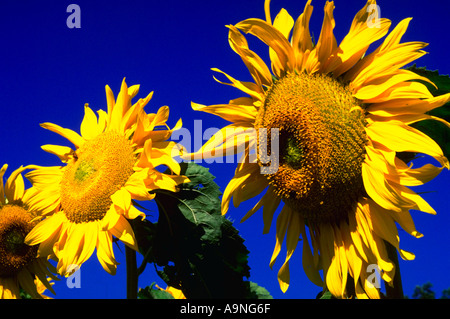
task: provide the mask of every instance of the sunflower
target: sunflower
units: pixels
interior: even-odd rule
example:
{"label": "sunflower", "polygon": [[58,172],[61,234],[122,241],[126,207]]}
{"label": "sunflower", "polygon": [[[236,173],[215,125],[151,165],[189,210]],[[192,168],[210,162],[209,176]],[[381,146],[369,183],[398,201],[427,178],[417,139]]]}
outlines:
{"label": "sunflower", "polygon": [[[227,213],[232,198],[234,206],[263,193],[256,205],[244,216],[243,221],[262,208],[264,234],[268,232],[278,207],[284,203],[276,221],[276,243],[270,263],[272,268],[286,239],[287,252],[285,260],[278,273],[280,287],[284,293],[289,287],[289,262],[300,239],[303,247],[302,263],[305,273],[312,282],[327,289],[336,297],[348,298],[347,282],[358,298],[380,298],[380,291],[368,281],[368,265],[377,265],[386,284],[393,285],[396,264],[388,257],[387,244],[394,246],[403,259],[412,260],[415,255],[400,248],[396,223],[415,238],[423,235],[416,230],[409,209],[436,214],[428,203],[408,187],[424,184],[438,175],[444,167],[449,169],[449,163],[438,144],[408,124],[427,119],[433,119],[448,123],[425,113],[450,101],[450,94],[433,97],[423,82],[431,81],[401,67],[424,55],[425,42],[400,42],[411,19],[404,19],[388,34],[391,22],[387,18],[376,19],[376,2],[371,0],[355,15],[348,33],[338,45],[333,33],[335,22],[333,15],[334,3],[328,1],[325,6],[322,28],[317,44],[312,42],[309,29],[309,22],[313,8],[310,0],[306,3],[304,11],[295,22],[283,8],[272,21],[269,1],[265,0],[265,20],[253,18],[228,26],[230,47],[242,58],[254,81],[240,81],[217,69],[212,69],[227,78],[228,82],[217,81],[238,89],[247,95],[227,103],[207,106],[192,102],[192,109],[215,114],[232,123],[219,131],[196,152],[185,156],[190,159],[220,156],[230,149],[244,149],[244,160],[238,164],[235,174],[223,192],[222,213]],[[266,65],[262,58],[250,49],[244,33],[255,36],[269,47],[270,66]],[[439,166],[429,164],[416,168],[401,159],[403,152],[426,154],[437,160]],[[368,46],[384,37],[382,43],[370,53]]]}
{"label": "sunflower", "polygon": [[[180,119],[172,130],[166,123],[169,115],[169,107],[163,106],[155,113],[147,114],[143,109],[152,97],[153,91],[146,98],[140,99],[132,105],[130,100],[138,94],[139,85],[128,87],[124,79],[116,101],[111,89],[106,85],[107,112],[99,109],[98,118],[88,105],[85,105],[85,114],[81,124],[81,134],[48,122],[40,125],[66,138],[74,145],[75,149],[66,146],[44,145],[42,149],[58,156],[65,165],[49,167],[31,165],[26,167],[33,170],[25,175],[32,183],[35,190],[29,201],[30,208],[45,217],[28,235],[25,240],[30,245],[40,244],[38,253],[42,256],[49,256],[58,260],[57,269],[60,274],[68,275],[82,265],[93,253],[96,247],[98,260],[108,273],[115,274],[117,264],[112,248],[113,236],[137,251],[137,245],[134,233],[128,221],[139,217],[144,218],[145,214],[135,207],[136,200],[145,201],[153,199],[155,195],[149,192],[156,189],[176,191],[177,185],[186,181],[185,177],[179,175],[180,167],[173,157],[179,153],[176,143],[167,140],[175,129],[179,129],[182,124]],[[161,173],[158,169],[164,166],[170,168],[170,174]]]}
{"label": "sunflower", "polygon": [[57,278],[51,273],[56,271],[52,265],[45,258],[37,256],[38,246],[29,246],[24,243],[24,239],[34,226],[33,218],[35,217],[28,209],[27,201],[29,197],[29,189],[25,190],[24,182],[21,172],[25,169],[21,167],[13,172],[7,180],[5,185],[3,185],[3,176],[8,166],[5,164],[0,170],[0,299],[20,299],[20,289],[24,290],[33,298],[41,298],[46,297],[40,294],[47,289],[54,293],[49,280]]}

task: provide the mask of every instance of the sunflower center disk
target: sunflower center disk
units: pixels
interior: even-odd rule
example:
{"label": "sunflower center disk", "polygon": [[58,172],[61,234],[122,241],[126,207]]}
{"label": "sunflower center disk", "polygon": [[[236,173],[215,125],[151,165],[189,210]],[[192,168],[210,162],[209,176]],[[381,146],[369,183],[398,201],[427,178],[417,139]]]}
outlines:
{"label": "sunflower center disk", "polygon": [[[260,128],[267,128],[268,137],[258,136],[258,148],[270,150],[271,129],[279,129],[279,164],[277,169],[266,175],[270,183],[284,202],[312,223],[336,222],[346,217],[364,191],[361,173],[361,167],[365,157],[365,147],[366,141],[364,113],[347,88],[337,81],[324,75],[291,74],[279,79],[268,92],[264,106],[260,108],[255,124],[256,131]],[[265,161],[260,161],[261,166],[265,165]]]}
{"label": "sunflower center disk", "polygon": [[116,132],[111,131],[100,134],[96,138],[87,141],[76,151],[77,159],[68,163],[61,182],[61,205],[67,218],[74,223],[90,222],[102,219],[112,204],[111,196],[124,185],[133,172],[135,161],[134,149],[129,140]]}
{"label": "sunflower center disk", "polygon": [[37,257],[37,246],[29,246],[24,243],[24,239],[36,223],[31,223],[31,216],[23,207],[15,205],[6,205],[0,208],[0,277],[5,276],[11,276],[16,274],[24,267]]}

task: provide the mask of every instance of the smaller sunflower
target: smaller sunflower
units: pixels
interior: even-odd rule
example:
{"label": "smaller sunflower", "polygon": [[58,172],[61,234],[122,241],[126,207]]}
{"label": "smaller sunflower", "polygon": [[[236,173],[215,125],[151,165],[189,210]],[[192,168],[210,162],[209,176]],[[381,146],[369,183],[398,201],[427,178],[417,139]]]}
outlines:
{"label": "smaller sunflower", "polygon": [[36,223],[33,221],[34,215],[28,211],[27,202],[29,190],[25,190],[24,182],[21,172],[25,169],[22,167],[14,171],[7,180],[5,186],[3,183],[3,176],[8,166],[5,164],[0,170],[0,299],[20,299],[20,288],[24,290],[33,298],[44,298],[41,292],[45,291],[44,287],[54,293],[48,279],[56,279],[52,272],[56,272],[53,266],[44,257],[37,257],[38,246],[29,246],[24,243],[24,239]]}
{"label": "smaller sunflower", "polygon": [[[74,150],[66,146],[44,145],[43,149],[59,157],[66,166],[46,167],[31,165],[26,168],[34,169],[25,176],[33,183],[35,191],[30,200],[31,208],[46,217],[33,230],[25,239],[29,245],[40,244],[39,252],[40,256],[49,256],[58,260],[57,269],[59,273],[67,276],[84,263],[97,249],[97,257],[104,269],[111,274],[115,274],[117,263],[112,248],[113,236],[137,251],[137,245],[134,233],[128,220],[146,216],[135,207],[135,200],[144,201],[153,199],[155,195],[150,192],[156,189],[164,189],[176,192],[178,184],[188,181],[185,177],[180,175],[180,167],[173,157],[179,154],[176,142],[167,141],[173,131],[181,127],[181,118],[172,130],[167,124],[170,109],[166,106],[161,107],[156,114],[148,114],[142,109],[150,101],[153,92],[132,105],[131,100],[138,92],[139,86],[128,87],[124,80],[116,101],[110,88],[106,85],[107,111],[99,110],[97,116],[86,104],[84,118],[81,124],[81,135],[71,130],[47,122],[41,126],[65,137],[76,146]],[[164,174],[158,170],[162,166],[170,168],[172,174]]]}

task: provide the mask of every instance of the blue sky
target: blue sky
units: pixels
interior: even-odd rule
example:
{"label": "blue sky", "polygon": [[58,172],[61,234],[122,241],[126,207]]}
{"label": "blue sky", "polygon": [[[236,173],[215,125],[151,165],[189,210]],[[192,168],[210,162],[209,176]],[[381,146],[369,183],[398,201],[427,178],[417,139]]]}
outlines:
{"label": "blue sky", "polygon": [[[41,128],[38,123],[51,122],[78,131],[84,112],[83,104],[88,103],[95,110],[107,108],[104,88],[107,83],[117,95],[123,77],[130,84],[141,84],[140,97],[145,97],[150,90],[156,93],[146,108],[146,112],[155,112],[160,106],[169,105],[171,112],[169,123],[172,127],[181,116],[185,127],[193,131],[194,120],[203,120],[203,128],[224,126],[226,122],[218,117],[193,111],[190,107],[191,100],[203,104],[225,103],[242,95],[238,90],[214,82],[210,68],[216,67],[241,80],[251,80],[248,72],[241,60],[228,45],[226,24],[233,24],[250,17],[264,18],[263,0],[243,0],[143,1],[23,1],[0,2],[0,32],[2,40],[0,54],[0,142],[0,162],[9,164],[9,173],[21,165],[33,164],[46,165],[59,165],[59,159],[39,149],[44,144],[66,144],[66,140]],[[422,239],[415,239],[400,230],[402,248],[416,253],[416,261],[400,262],[405,293],[411,295],[415,285],[431,281],[438,296],[443,289],[450,287],[450,259],[447,228],[450,223],[448,194],[449,174],[447,170],[420,190],[430,192],[422,195],[439,213],[435,216],[413,211],[417,229],[425,235]],[[449,40],[446,32],[450,2],[444,1],[380,0],[381,16],[391,19],[394,25],[404,18],[414,17],[403,41],[423,41],[431,44],[425,49],[430,53],[417,61],[417,65],[439,70],[445,74],[450,73],[450,63],[448,59]],[[274,230],[262,236],[262,219],[259,213],[244,223],[237,222],[255,202],[251,201],[236,209],[231,209],[229,213],[250,251],[251,280],[267,288],[275,298],[314,298],[321,289],[310,282],[303,273],[301,262],[301,248],[294,254],[291,265],[291,286],[284,295],[279,288],[275,274],[282,263],[277,263],[273,271],[268,267],[275,240]],[[81,288],[68,289],[64,278],[55,285],[58,298],[125,298],[125,266],[123,246],[122,250],[114,249],[120,263],[116,277],[109,275],[101,267],[94,255],[81,269]],[[336,0],[334,13],[336,21],[335,35],[339,43],[348,31],[354,15],[366,2],[362,0]],[[208,167],[223,190],[234,172],[235,164],[203,164]],[[272,0],[272,17],[283,7],[296,18],[302,11],[306,1]],[[315,0],[310,29],[317,38],[320,32],[325,1]],[[81,28],[68,28],[65,21],[69,15],[66,10],[70,3],[77,3],[81,10]],[[165,287],[150,264],[139,280],[139,287],[145,287],[154,281]],[[257,45],[257,41],[250,40],[250,45]]]}

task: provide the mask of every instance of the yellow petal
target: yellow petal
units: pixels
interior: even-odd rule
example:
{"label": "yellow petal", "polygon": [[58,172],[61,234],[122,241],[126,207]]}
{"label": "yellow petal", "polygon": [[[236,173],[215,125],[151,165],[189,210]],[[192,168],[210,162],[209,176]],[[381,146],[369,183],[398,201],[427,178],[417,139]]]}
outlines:
{"label": "yellow petal", "polygon": [[284,240],[285,236],[292,214],[293,216],[291,209],[286,205],[285,204],[279,215],[277,219],[276,232],[276,242],[274,250],[271,259],[270,263],[270,267],[272,268],[281,250],[281,247]]}
{"label": "yellow petal", "polygon": [[111,205],[111,206],[108,210],[103,218],[102,218],[100,227],[102,231],[107,231],[113,228],[117,223],[120,217],[121,209],[115,205]]}
{"label": "yellow petal", "polygon": [[404,210],[400,212],[399,213],[391,211],[387,211],[391,216],[403,229],[404,230],[411,235],[417,238],[419,238],[423,237],[423,234],[422,234],[416,230],[414,222],[408,210]]}
{"label": "yellow petal", "polygon": [[223,194],[222,198],[221,211],[223,215],[227,213],[231,199],[231,198],[238,189],[242,187],[242,185],[246,183],[246,181],[250,178],[255,174],[259,174],[259,166],[251,165],[247,165],[232,178],[228,184]]}
{"label": "yellow petal", "polygon": [[[360,88],[354,91],[353,94],[354,97],[361,100],[369,100],[374,98],[380,95],[389,89],[399,84],[399,83],[414,80],[430,81],[429,80],[416,74],[416,73],[406,70],[398,70],[395,74],[389,73],[384,76],[378,77],[371,81],[367,82]],[[352,85],[349,86],[352,87]]]}
{"label": "yellow petal", "polygon": [[140,86],[138,83],[138,85],[134,85],[128,88],[128,93],[130,96],[130,98],[133,98],[138,94]]}
{"label": "yellow petal", "polygon": [[220,70],[216,68],[212,68],[213,71],[223,74],[232,83],[228,83],[220,81],[215,77],[214,78],[216,81],[220,83],[225,85],[229,85],[234,87],[249,95],[257,100],[262,101],[264,101],[264,93],[262,89],[256,84],[252,82],[247,82],[239,81],[235,79],[229,75]]}
{"label": "yellow petal", "polygon": [[6,172],[8,165],[6,164],[4,164],[0,170],[0,202],[1,204],[5,204],[4,186],[3,181],[3,177],[5,172]]}
{"label": "yellow petal", "polygon": [[111,114],[112,114],[114,106],[115,106],[115,98],[113,93],[111,89],[107,84],[105,87],[106,96],[107,106],[108,122]]}
{"label": "yellow petal", "polygon": [[412,204],[400,196],[386,180],[382,168],[386,163],[383,157],[370,147],[366,147],[367,153],[365,161],[362,166],[362,174],[364,186],[367,193],[374,201],[384,208],[399,212],[405,208],[411,208]]}
{"label": "yellow petal", "polygon": [[369,208],[367,200],[362,200],[364,201],[359,202],[356,211],[356,219],[358,222],[360,235],[365,238],[368,244],[368,248],[370,249],[370,254],[367,256],[370,262],[371,256],[375,257],[376,262],[381,269],[387,272],[392,272],[394,269],[394,264],[389,260],[384,244],[381,240],[377,235],[373,233],[373,226],[370,219],[368,219],[369,214],[367,212]]}
{"label": "yellow petal", "polygon": [[433,97],[426,86],[424,84],[416,82],[402,82],[384,91],[378,95],[373,98],[368,99],[364,100],[364,103],[382,103],[390,100],[403,99],[428,99]]}
{"label": "yellow petal", "polygon": [[124,114],[121,125],[120,131],[125,131],[135,123],[139,114],[145,106],[149,102],[153,95],[153,91],[152,93],[151,91],[145,99],[140,99]]}
{"label": "yellow petal", "polygon": [[301,231],[303,244],[302,265],[306,275],[313,283],[321,287],[323,284],[322,277],[321,279],[320,274],[315,264],[313,255],[311,251],[310,245],[309,245],[304,223],[301,226]]}
{"label": "yellow petal", "polygon": [[116,273],[116,267],[118,264],[115,259],[112,247],[112,236],[109,232],[105,231],[100,231],[98,235],[97,246],[96,245],[97,251],[97,257],[103,268],[109,273],[113,275]]}
{"label": "yellow petal", "polygon": [[397,228],[393,219],[389,215],[389,213],[381,207],[374,203],[369,201],[369,209],[365,211],[369,215],[367,219],[371,221],[374,232],[380,237],[384,240],[388,242],[398,250],[402,258],[406,260],[410,260],[414,259],[414,255],[406,251],[400,249],[399,244],[400,239],[399,238]]}
{"label": "yellow petal", "polygon": [[204,159],[218,157],[222,157],[226,155],[234,155],[242,152],[245,150],[245,146],[256,141],[256,132],[252,124],[242,123],[237,123],[235,124],[231,124],[224,127],[215,133],[208,141],[204,143],[200,150],[194,153],[187,154],[183,154],[181,158],[189,160]]}
{"label": "yellow petal", "polygon": [[[294,21],[290,15],[289,15],[285,9],[281,9],[281,10],[276,17],[273,23],[273,27],[281,33],[286,39],[289,39],[289,35],[291,30],[294,25]],[[280,77],[284,74],[284,69],[276,62],[272,62],[272,67],[274,74]],[[269,47],[269,56],[271,61],[278,61],[277,52],[273,49]]]}
{"label": "yellow petal", "polygon": [[128,246],[135,250],[137,250],[137,242],[135,238],[134,233],[129,223],[124,216],[120,216],[118,221],[115,226],[111,229],[109,230],[112,235],[116,237],[123,242]]}
{"label": "yellow petal", "polygon": [[254,106],[231,104],[223,104],[213,105],[207,106],[191,102],[192,109],[196,111],[200,111],[210,113],[219,116],[228,121],[236,123],[237,122],[253,122],[255,119],[257,114],[257,110]]}
{"label": "yellow petal", "polygon": [[124,187],[130,194],[132,199],[139,200],[148,200],[153,199],[154,195],[149,194],[149,190],[146,186],[144,181],[148,178],[148,173],[149,169],[147,168],[135,172],[129,177]]}
{"label": "yellow petal", "polygon": [[[285,72],[293,71],[295,62],[293,50],[288,41],[283,34],[265,21],[258,19],[247,19],[236,24],[236,27],[246,33],[249,33],[257,37],[272,49],[273,49],[276,54],[271,57],[273,62],[276,66],[275,70],[281,70]],[[281,76],[281,74],[276,74],[277,76]]]}
{"label": "yellow petal", "polygon": [[304,69],[308,56],[309,52],[313,49],[313,45],[310,33],[309,26],[309,22],[312,14],[313,8],[311,5],[311,0],[308,0],[305,5],[303,13],[298,17],[294,25],[292,37],[292,44],[293,52],[295,59],[295,66],[296,70],[301,71]]}
{"label": "yellow petal", "polygon": [[381,103],[372,104],[368,106],[368,111],[372,114],[382,116],[388,116],[408,114],[416,115],[425,113],[443,105],[450,102],[450,93],[427,99],[422,100],[418,99],[399,99],[385,102]]}
{"label": "yellow petal", "polygon": [[254,52],[249,49],[248,44],[245,38],[239,31],[235,26],[229,25],[228,28],[230,29],[229,34],[229,42],[232,49],[240,56],[247,67],[255,82],[257,84],[260,86],[264,85],[267,86],[272,86],[272,76],[265,62]]}
{"label": "yellow petal", "polygon": [[61,166],[52,166],[46,167],[34,165],[30,165],[25,168],[32,170],[24,176],[36,187],[43,190],[52,185],[58,187],[57,185],[61,181],[65,168]]}
{"label": "yellow petal", "polygon": [[47,145],[40,146],[43,150],[49,153],[56,155],[63,163],[67,163],[69,160],[73,158],[73,155],[74,151],[69,147],[57,145],[51,145],[47,144]]}
{"label": "yellow petal", "polygon": [[4,190],[6,197],[7,198],[9,202],[13,202],[21,200],[24,194],[25,188],[24,182],[23,178],[21,174],[27,168],[22,166],[21,167],[12,172],[9,178],[7,179]]}
{"label": "yellow petal", "polygon": [[76,148],[78,148],[83,145],[85,141],[83,137],[82,137],[77,133],[69,129],[66,129],[52,123],[42,123],[41,126],[42,127],[58,134],[64,137],[70,141]]}
{"label": "yellow petal", "polygon": [[233,206],[238,208],[241,203],[250,199],[258,195],[263,192],[268,185],[267,178],[263,175],[259,173],[259,169],[260,169],[259,165],[255,164],[247,164],[249,165],[253,165],[255,173],[251,173],[250,177],[235,190],[233,197]]}
{"label": "yellow petal", "polygon": [[264,4],[264,8],[266,19],[266,21],[268,24],[272,24],[271,16],[270,11],[270,4],[271,0],[265,0]]}
{"label": "yellow petal", "polygon": [[144,213],[139,210],[133,205],[131,205],[128,211],[125,212],[124,215],[127,219],[132,220],[138,218],[136,217],[141,217],[141,219],[144,219],[146,217],[145,213]]}
{"label": "yellow petal", "polygon": [[[273,187],[269,185],[269,189],[266,192],[252,209],[248,211],[240,221],[241,223],[246,221],[249,218],[261,208],[266,206],[268,203],[272,202],[274,194],[273,193]],[[270,223],[271,221],[273,219],[270,219]]]}
{"label": "yellow petal", "polygon": [[316,45],[309,56],[308,59],[307,73],[313,73],[319,71],[324,72],[325,68],[325,64],[330,56],[335,51],[337,47],[337,43],[333,31],[335,26],[335,22],[333,14],[334,6],[334,1],[328,2],[327,0],[324,10],[324,17],[321,32],[318,40]]}
{"label": "yellow petal", "polygon": [[391,23],[388,19],[381,18],[377,21],[377,25],[375,26],[368,23],[369,13],[368,6],[375,3],[369,0],[365,7],[357,13],[352,23],[349,33],[347,34],[333,54],[326,67],[325,72],[333,72],[333,76],[337,77],[351,68],[360,60],[367,50],[370,44],[380,39],[387,33]]}
{"label": "yellow petal", "polygon": [[102,132],[100,132],[98,130],[97,122],[97,118],[95,114],[92,110],[93,109],[89,108],[88,104],[85,104],[85,114],[80,127],[80,132],[83,138],[86,139],[92,139]]}
{"label": "yellow petal", "polygon": [[67,220],[65,217],[64,213],[60,212],[44,219],[44,220],[40,222],[29,232],[24,241],[26,244],[31,246],[36,245],[44,241],[54,233],[59,231],[60,227],[62,226],[63,222]]}
{"label": "yellow petal", "polygon": [[[365,66],[354,79],[352,82],[352,86],[362,88],[370,82],[375,80],[380,77],[392,75],[399,71],[400,68],[423,56],[427,52],[420,50],[428,44],[421,42],[409,42],[405,43],[399,44],[387,50],[381,52],[375,55],[371,55],[365,58],[367,62]],[[354,72],[352,69],[350,72]]]}
{"label": "yellow petal", "polygon": [[442,166],[449,168],[449,162],[444,156],[440,147],[435,141],[425,134],[417,130],[398,121],[391,121],[387,122],[375,122],[367,126],[366,129],[368,136],[371,140],[381,144],[393,151],[400,152],[408,152],[423,153],[431,156],[441,163]]}
{"label": "yellow petal", "polygon": [[288,263],[294,252],[297,246],[299,240],[301,228],[303,221],[298,213],[291,213],[291,216],[287,230],[286,241],[287,255],[284,263],[280,269],[278,275],[278,280],[282,291],[285,292],[289,286],[290,279]]}
{"label": "yellow petal", "polygon": [[128,92],[128,87],[124,79],[123,79],[120,91],[116,102],[111,111],[108,109],[109,120],[108,123],[108,130],[115,130],[119,131],[121,126],[122,119],[124,115],[128,110],[131,106],[131,98]]}
{"label": "yellow petal", "polygon": [[263,210],[263,224],[264,222],[263,234],[265,234],[269,233],[273,219],[274,214],[278,207],[281,201],[281,197],[277,196],[274,191],[273,187],[269,186],[267,193],[269,197],[266,204],[264,205]]}

